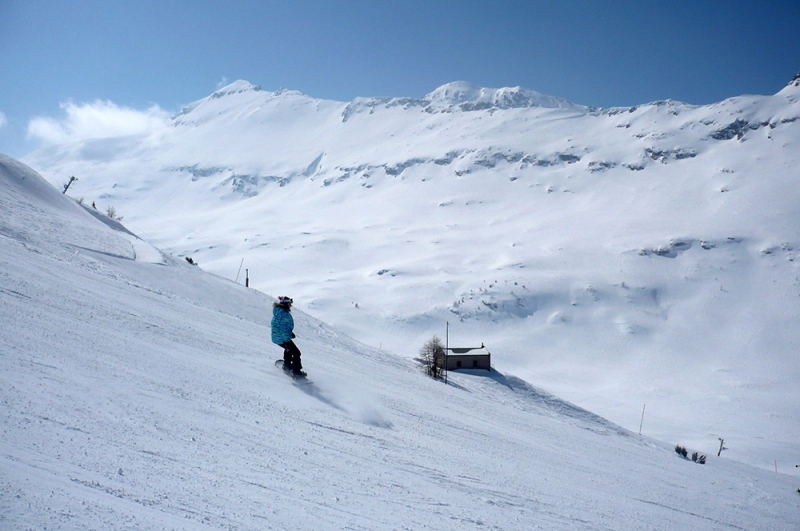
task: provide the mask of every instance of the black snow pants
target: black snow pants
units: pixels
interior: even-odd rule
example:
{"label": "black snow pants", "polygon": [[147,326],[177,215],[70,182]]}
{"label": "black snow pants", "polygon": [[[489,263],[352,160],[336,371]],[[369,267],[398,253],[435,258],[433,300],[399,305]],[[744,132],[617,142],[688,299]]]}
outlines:
{"label": "black snow pants", "polygon": [[301,358],[301,353],[297,346],[290,340],[281,345],[284,349],[284,366],[295,372],[302,370]]}

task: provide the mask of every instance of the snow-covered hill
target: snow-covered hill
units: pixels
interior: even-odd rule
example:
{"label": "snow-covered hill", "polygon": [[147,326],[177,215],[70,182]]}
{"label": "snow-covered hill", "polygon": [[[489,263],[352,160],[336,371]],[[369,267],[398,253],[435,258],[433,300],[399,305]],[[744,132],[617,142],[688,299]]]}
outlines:
{"label": "snow-covered hill", "polygon": [[361,98],[349,103],[319,100],[291,90],[265,91],[242,80],[229,85],[138,136],[84,139],[44,148],[24,159],[55,184],[74,174],[81,179],[70,193],[104,209],[112,204],[133,231],[174,254],[193,257],[204,269],[241,282],[248,269],[253,286],[267,293],[292,295],[302,309],[374,347],[410,358],[433,332],[443,336],[449,320],[453,344],[470,346],[485,342],[497,367],[637,431],[645,407],[644,432],[668,440],[683,439],[711,454],[725,437],[730,457],[772,469],[775,461],[792,468],[800,447],[800,360],[800,276],[797,259],[800,246],[800,88],[797,78],[774,96],[742,96],[704,107],[665,100],[629,108],[594,109],[520,88],[486,89],[463,83],[446,84],[424,98]]}
{"label": "snow-covered hill", "polygon": [[597,530],[601,529],[794,530],[800,508],[796,479],[710,455],[704,466],[679,457],[669,444],[639,436],[512,377],[496,372],[451,374],[450,386],[423,377],[411,361],[367,347],[301,312],[296,312],[298,340],[314,385],[299,387],[272,365],[277,350],[268,343],[270,298],[159,252],[114,223],[64,197],[26,166],[0,155],[0,389],[3,408],[0,423],[0,527],[4,529],[486,529]]}

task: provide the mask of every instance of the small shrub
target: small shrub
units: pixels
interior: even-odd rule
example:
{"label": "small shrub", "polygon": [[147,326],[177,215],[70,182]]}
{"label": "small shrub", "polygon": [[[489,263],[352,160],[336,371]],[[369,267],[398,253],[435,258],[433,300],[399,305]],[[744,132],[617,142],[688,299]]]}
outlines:
{"label": "small shrub", "polygon": [[698,456],[697,463],[701,464],[705,464],[706,462],[706,455],[702,454],[701,454]]}
{"label": "small shrub", "polygon": [[675,450],[675,452],[685,458],[687,457],[688,453],[687,449],[685,447],[678,445],[676,445]]}
{"label": "small shrub", "polygon": [[[114,207],[112,206],[108,206],[107,209],[107,216],[111,219],[120,222],[123,220],[123,216],[118,216],[116,211]],[[93,205],[94,207],[94,202]]]}

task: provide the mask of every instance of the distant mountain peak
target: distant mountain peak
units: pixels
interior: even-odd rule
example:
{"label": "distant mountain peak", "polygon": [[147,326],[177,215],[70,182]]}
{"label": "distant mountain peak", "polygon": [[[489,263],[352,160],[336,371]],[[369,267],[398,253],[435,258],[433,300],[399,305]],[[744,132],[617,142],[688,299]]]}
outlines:
{"label": "distant mountain peak", "polygon": [[228,95],[254,91],[259,91],[263,90],[260,86],[256,86],[245,80],[237,80],[211,94],[211,98],[220,98]]}
{"label": "distant mountain peak", "polygon": [[432,107],[440,109],[455,108],[466,111],[474,110],[495,109],[529,108],[533,107],[554,108],[582,108],[582,106],[573,103],[565,99],[546,95],[538,92],[520,87],[489,88],[481,87],[465,81],[458,81],[443,85],[427,95],[424,99],[429,101]]}
{"label": "distant mountain peak", "polygon": [[800,71],[794,77],[778,94],[787,97],[792,101],[797,101],[797,98],[800,97]]}
{"label": "distant mountain peak", "polygon": [[441,86],[425,96],[425,99],[431,101],[439,101],[451,104],[458,104],[466,102],[477,101],[481,98],[481,92],[486,90],[479,86],[465,81],[456,81]]}
{"label": "distant mountain peak", "polygon": [[281,87],[271,94],[274,97],[282,97],[297,96],[310,98],[311,97],[301,91],[287,88]]}
{"label": "distant mountain peak", "polygon": [[237,94],[241,94],[251,92],[258,92],[262,91],[262,87],[253,84],[245,80],[237,80],[212,93],[212,94],[204,98],[191,103],[187,105],[179,112],[172,116],[173,120],[179,117],[184,116],[189,114],[202,105],[214,100]]}

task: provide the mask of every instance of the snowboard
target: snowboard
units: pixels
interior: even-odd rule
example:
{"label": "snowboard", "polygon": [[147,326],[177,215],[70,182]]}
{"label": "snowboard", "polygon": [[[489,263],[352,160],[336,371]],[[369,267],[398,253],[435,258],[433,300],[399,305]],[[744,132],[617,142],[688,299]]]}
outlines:
{"label": "snowboard", "polygon": [[275,361],[275,366],[280,369],[286,374],[292,378],[300,383],[312,383],[308,380],[306,375],[301,375],[295,374],[290,370],[284,367],[284,363],[283,359],[279,359]]}

